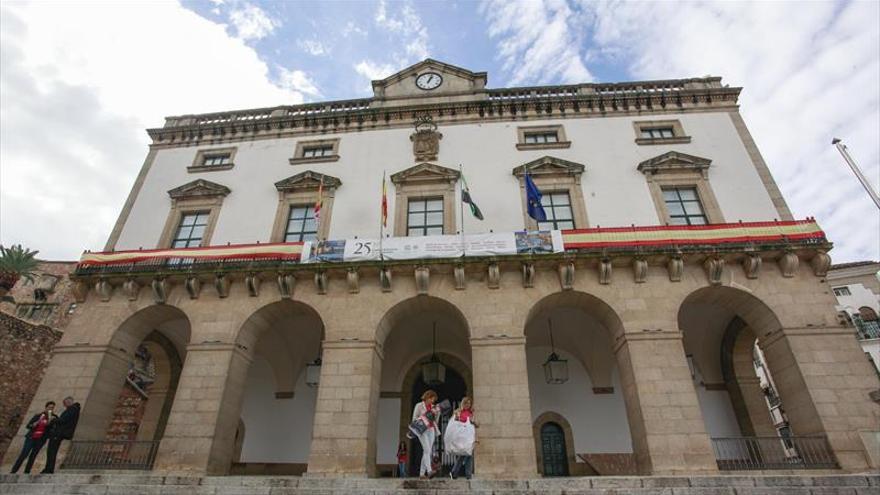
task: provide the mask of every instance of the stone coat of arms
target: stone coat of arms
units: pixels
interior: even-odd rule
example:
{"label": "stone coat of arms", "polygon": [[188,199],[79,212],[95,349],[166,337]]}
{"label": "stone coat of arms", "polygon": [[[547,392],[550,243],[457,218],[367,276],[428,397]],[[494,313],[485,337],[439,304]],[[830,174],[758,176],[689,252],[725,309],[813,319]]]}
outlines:
{"label": "stone coat of arms", "polygon": [[439,142],[443,135],[437,131],[437,126],[429,116],[417,118],[415,126],[416,132],[410,135],[410,139],[413,144],[414,161],[418,162],[431,161],[436,161],[439,153]]}

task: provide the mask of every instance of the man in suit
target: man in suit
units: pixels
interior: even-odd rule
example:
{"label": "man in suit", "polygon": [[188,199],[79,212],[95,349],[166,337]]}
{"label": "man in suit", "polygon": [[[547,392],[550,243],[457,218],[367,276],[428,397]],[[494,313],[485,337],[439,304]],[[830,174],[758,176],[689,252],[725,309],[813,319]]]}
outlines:
{"label": "man in suit", "polygon": [[49,434],[46,465],[41,474],[48,474],[54,473],[56,457],[62,441],[72,439],[78,422],[80,411],[80,404],[69,396],[62,401],[65,409],[58,418],[52,423]]}

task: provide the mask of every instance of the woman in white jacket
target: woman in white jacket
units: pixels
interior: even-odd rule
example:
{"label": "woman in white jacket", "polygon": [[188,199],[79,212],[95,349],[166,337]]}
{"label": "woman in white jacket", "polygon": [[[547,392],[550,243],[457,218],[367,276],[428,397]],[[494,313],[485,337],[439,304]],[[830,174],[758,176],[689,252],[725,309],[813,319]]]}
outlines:
{"label": "woman in white jacket", "polygon": [[427,425],[426,430],[417,436],[419,440],[422,448],[422,457],[420,467],[420,478],[424,479],[433,477],[435,473],[432,470],[433,448],[436,436],[440,433],[437,424],[439,417],[439,409],[435,404],[438,398],[437,394],[432,390],[428,390],[421,395],[422,401],[416,404],[414,408],[412,421],[415,422],[421,418]]}

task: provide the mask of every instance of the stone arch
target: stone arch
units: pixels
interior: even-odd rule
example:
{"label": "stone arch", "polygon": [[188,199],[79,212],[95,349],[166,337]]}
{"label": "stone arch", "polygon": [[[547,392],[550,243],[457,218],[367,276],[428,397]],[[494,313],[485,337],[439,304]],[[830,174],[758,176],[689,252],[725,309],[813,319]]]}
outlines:
{"label": "stone arch", "polygon": [[[413,399],[412,394],[412,389],[421,372],[421,364],[427,361],[432,356],[429,354],[424,354],[414,359],[409,365],[408,370],[401,383],[400,389],[401,399],[401,416],[399,432],[400,438],[404,437],[409,423],[408,419],[412,412],[410,405]],[[444,365],[455,370],[465,381],[469,395],[473,398],[473,379],[471,367],[458,357],[448,353],[438,351],[437,355]],[[475,403],[475,410],[478,406]]]}
{"label": "stone arch", "polygon": [[533,434],[535,442],[536,459],[538,472],[541,476],[544,476],[544,464],[541,434],[542,427],[547,423],[555,423],[563,430],[566,446],[566,456],[569,475],[577,474],[577,462],[574,450],[574,442],[573,431],[567,419],[562,415],[552,411],[545,411],[536,418],[533,423]]}
{"label": "stone arch", "polygon": [[179,354],[185,351],[190,339],[191,331],[190,320],[182,310],[173,305],[150,305],[127,317],[114,332],[107,346],[93,385],[90,390],[75,435],[78,440],[103,440],[113,416],[119,394],[123,387],[137,348],[153,331],[164,337],[164,341]]}
{"label": "stone arch", "polygon": [[145,338],[143,343],[152,354],[156,372],[156,381],[150,386],[147,404],[137,434],[137,440],[160,440],[163,436],[179,381],[183,365],[183,361],[175,345],[164,334],[154,331]]}
{"label": "stone arch", "polygon": [[768,436],[775,435],[775,430],[770,420],[765,400],[761,388],[760,380],[754,368],[754,350],[757,338],[749,326],[740,317],[734,317],[725,330],[721,345],[720,355],[722,376],[741,432],[744,436]]}
{"label": "stone arch", "polygon": [[375,337],[376,344],[382,347],[393,329],[402,321],[417,314],[428,312],[447,313],[451,318],[452,322],[460,324],[469,339],[471,335],[470,327],[462,311],[454,304],[447,300],[432,296],[420,295],[411,297],[397,303],[385,313],[377,326]]}

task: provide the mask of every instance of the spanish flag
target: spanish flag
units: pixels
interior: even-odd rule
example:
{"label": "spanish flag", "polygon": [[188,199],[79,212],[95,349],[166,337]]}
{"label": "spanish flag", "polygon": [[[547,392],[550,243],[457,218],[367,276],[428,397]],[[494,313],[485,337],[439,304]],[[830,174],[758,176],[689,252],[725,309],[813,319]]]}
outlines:
{"label": "spanish flag", "polygon": [[314,217],[316,225],[316,230],[320,231],[321,210],[323,205],[323,174],[321,178],[318,191],[318,197],[314,206]]}

